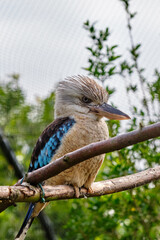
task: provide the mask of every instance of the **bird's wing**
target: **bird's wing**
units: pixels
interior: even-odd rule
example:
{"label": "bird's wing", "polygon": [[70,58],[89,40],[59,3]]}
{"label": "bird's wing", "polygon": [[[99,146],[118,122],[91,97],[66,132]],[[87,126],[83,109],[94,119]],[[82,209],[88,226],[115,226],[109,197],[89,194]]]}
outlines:
{"label": "bird's wing", "polygon": [[[65,118],[61,118],[57,119],[53,122],[43,131],[36,144],[32,154],[30,166],[28,171],[30,172],[37,169],[42,167],[48,164],[51,160],[56,151],[59,147],[61,143],[62,139],[67,132],[71,129],[75,122],[75,120],[71,118],[67,117]],[[31,203],[29,209],[22,225],[15,239],[16,240],[24,240],[26,234],[34,219],[33,212],[35,211],[37,203]]]}
{"label": "bird's wing", "polygon": [[64,118],[59,118],[57,119],[53,122],[43,131],[38,140],[33,151],[29,168],[28,172],[29,171],[30,172],[37,169],[42,167],[48,164],[51,160],[56,151],[59,147],[64,136],[71,128],[74,125],[75,121],[73,118],[66,117]]}

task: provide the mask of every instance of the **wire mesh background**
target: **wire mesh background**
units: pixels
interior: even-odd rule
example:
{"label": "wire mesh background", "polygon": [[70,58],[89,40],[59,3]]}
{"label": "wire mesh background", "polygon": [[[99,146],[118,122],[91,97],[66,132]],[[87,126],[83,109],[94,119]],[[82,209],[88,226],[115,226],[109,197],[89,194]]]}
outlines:
{"label": "wire mesh background", "polygon": [[[126,14],[120,0],[80,0],[44,0],[0,0],[0,84],[8,81],[8,75],[15,73],[20,74],[20,84],[26,93],[28,102],[35,102],[35,96],[42,98],[48,96],[51,91],[55,88],[57,82],[64,77],[80,74],[88,74],[81,68],[87,66],[87,61],[89,56],[86,47],[91,44],[88,34],[83,28],[83,24],[87,19],[91,22],[97,21],[97,28],[102,29],[109,27],[111,34],[109,41],[112,45],[118,45],[118,53],[127,58],[130,46],[130,42],[127,27]],[[160,40],[160,0],[134,0],[130,2],[132,11],[138,13],[132,24],[135,43],[142,43],[140,62],[140,66],[146,69],[144,74],[152,81],[154,69],[160,67],[160,50],[159,46]],[[12,135],[13,124],[10,124],[10,131],[8,135],[6,129],[6,134],[19,162],[27,160],[29,162],[32,149],[34,145],[32,139],[39,130],[43,121],[32,125],[25,125],[20,115],[22,125],[16,124]],[[111,81],[107,79],[106,84],[117,88],[116,92],[110,100],[123,111],[129,114],[129,108],[126,96],[124,80],[116,75]],[[11,181],[14,174],[13,169],[7,170],[6,158],[1,164],[1,179],[5,178],[5,181]],[[144,168],[145,162],[137,163],[137,169]],[[17,221],[17,227],[19,224],[19,219],[14,217],[14,222]],[[4,225],[7,225],[6,220],[1,224],[3,231]],[[14,234],[13,227],[8,230],[13,232],[9,234]],[[37,129],[32,134],[33,127]],[[20,147],[22,152],[17,152]],[[26,139],[25,145],[22,140]],[[136,81],[136,74],[133,80]],[[28,169],[28,163],[26,165]]]}
{"label": "wire mesh background", "polygon": [[[59,0],[11,0],[0,0],[0,81],[7,81],[7,74],[19,73],[21,77],[20,83],[27,95],[28,101],[33,101],[36,95],[41,97],[46,96],[49,92],[55,88],[55,83],[61,79],[67,76],[79,74],[88,74],[81,68],[87,66],[88,53],[85,47],[89,45],[90,40],[82,26],[84,22],[88,19],[92,22],[97,21],[97,26],[103,29],[108,26],[111,32],[110,42],[119,45],[119,53],[125,55],[130,46],[127,28],[126,16],[121,2],[117,0],[109,1],[111,0],[83,0],[79,1],[67,0],[57,1]],[[152,79],[154,68],[159,67],[160,63],[160,50],[159,46],[160,40],[160,19],[159,15],[160,9],[160,4],[159,0],[139,1],[135,0],[131,2],[132,11],[138,12],[138,14],[133,22],[133,30],[135,41],[142,44],[143,55],[141,57],[141,62],[146,69],[146,74]],[[122,105],[128,109],[127,103],[125,103],[124,82],[117,77],[111,84],[118,87],[118,92],[112,97],[115,105]]]}

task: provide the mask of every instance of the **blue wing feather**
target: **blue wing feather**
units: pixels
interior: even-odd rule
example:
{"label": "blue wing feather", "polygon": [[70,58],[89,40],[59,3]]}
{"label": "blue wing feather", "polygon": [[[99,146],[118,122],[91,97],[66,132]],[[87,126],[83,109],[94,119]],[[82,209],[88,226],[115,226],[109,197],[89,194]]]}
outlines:
{"label": "blue wing feather", "polygon": [[41,135],[38,140],[33,152],[30,165],[29,168],[29,172],[33,171],[46,165],[50,162],[52,158],[61,144],[62,140],[64,136],[72,127],[75,123],[75,120],[72,118],[66,117],[68,118],[61,118],[57,119],[46,128]]}

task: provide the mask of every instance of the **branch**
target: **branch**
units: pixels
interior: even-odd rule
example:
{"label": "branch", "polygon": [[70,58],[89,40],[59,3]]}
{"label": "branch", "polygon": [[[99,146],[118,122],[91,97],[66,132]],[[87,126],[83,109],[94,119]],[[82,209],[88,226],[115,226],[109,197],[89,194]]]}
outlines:
{"label": "branch", "polygon": [[[91,144],[82,148],[67,154],[64,156],[45,166],[39,169],[27,174],[26,178],[25,176],[25,181],[31,184],[37,184],[44,181],[45,180],[56,175],[65,170],[77,164],[95,156],[106,153],[112,152],[116,150],[119,150],[123,148],[152,138],[160,137],[160,122],[143,128],[139,130],[137,130],[127,133],[111,138],[111,139]],[[20,179],[19,181],[16,185],[20,184]]]}
{"label": "branch", "polygon": [[20,165],[10,144],[8,140],[4,135],[2,129],[0,129],[0,146],[3,152],[5,157],[9,164],[11,164],[13,167],[15,172],[15,176],[18,178],[22,178],[24,174],[24,169],[22,165]]}
{"label": "branch", "polygon": [[[151,182],[160,179],[160,166],[148,169],[141,172],[109,180],[98,182],[92,183],[92,191],[88,193],[86,189],[82,187],[80,196],[81,198],[86,197],[92,197],[110,194],[122,191],[131,189]],[[40,200],[41,190],[37,188],[30,185],[25,186],[24,184],[20,186],[0,186],[0,200],[4,202],[4,201],[17,202],[36,202]],[[75,193],[73,187],[65,185],[59,185],[55,186],[43,186],[45,194],[45,201],[52,201],[62,199],[68,199],[75,198]]]}

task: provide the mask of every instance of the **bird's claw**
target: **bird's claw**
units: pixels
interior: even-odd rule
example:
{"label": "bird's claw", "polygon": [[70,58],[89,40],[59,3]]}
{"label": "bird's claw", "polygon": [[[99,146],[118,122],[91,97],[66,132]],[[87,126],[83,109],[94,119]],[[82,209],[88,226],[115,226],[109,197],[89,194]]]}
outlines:
{"label": "bird's claw", "polygon": [[87,194],[89,194],[93,193],[92,187],[89,187],[87,190]]}
{"label": "bird's claw", "polygon": [[80,190],[82,189],[74,185],[73,187],[75,192],[75,197],[78,198],[79,198],[80,194]]}
{"label": "bird's claw", "polygon": [[88,195],[91,193],[93,193],[93,191],[91,187],[88,188],[84,187],[87,191],[86,193],[83,193],[83,197],[86,198],[88,198]]}

